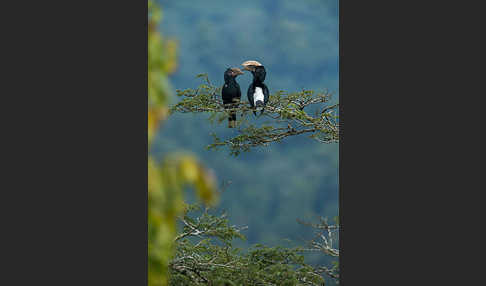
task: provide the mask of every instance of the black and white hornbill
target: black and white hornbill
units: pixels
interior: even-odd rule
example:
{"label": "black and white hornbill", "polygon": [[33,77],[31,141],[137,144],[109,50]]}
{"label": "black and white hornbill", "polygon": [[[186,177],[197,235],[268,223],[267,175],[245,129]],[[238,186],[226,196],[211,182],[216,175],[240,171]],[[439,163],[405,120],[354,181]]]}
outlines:
{"label": "black and white hornbill", "polygon": [[251,106],[254,110],[253,112],[256,116],[256,110],[261,109],[260,115],[263,113],[265,105],[266,105],[269,99],[269,92],[268,88],[264,83],[266,75],[266,71],[263,65],[256,61],[247,61],[242,64],[244,69],[250,71],[253,75],[253,80],[248,89],[247,94],[248,99]]}
{"label": "black and white hornbill", "polygon": [[[222,89],[222,99],[226,109],[227,108],[236,107],[240,100],[241,96],[241,92],[239,84],[235,81],[237,76],[244,73],[238,68],[228,68],[224,74],[224,85]],[[231,111],[228,120],[228,127],[233,129],[236,125],[236,111]]]}

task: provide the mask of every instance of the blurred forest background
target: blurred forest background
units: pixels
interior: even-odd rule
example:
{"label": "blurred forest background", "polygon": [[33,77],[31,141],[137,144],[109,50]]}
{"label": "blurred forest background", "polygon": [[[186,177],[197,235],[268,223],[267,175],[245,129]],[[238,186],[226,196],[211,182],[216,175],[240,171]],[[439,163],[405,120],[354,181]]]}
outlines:
{"label": "blurred forest background", "polygon": [[[196,88],[202,81],[195,75],[206,72],[213,84],[219,86],[223,84],[223,73],[229,66],[238,66],[246,60],[257,60],[265,65],[267,72],[266,82],[271,94],[281,90],[295,92],[303,89],[328,90],[335,93],[334,100],[338,99],[338,26],[338,0],[311,0],[293,1],[289,0],[203,1],[180,1],[158,0],[163,16],[158,28],[165,37],[174,39],[177,44],[177,65],[169,78],[170,89],[174,95],[176,89]],[[167,154],[182,150],[191,152],[216,174],[217,184],[231,182],[220,196],[217,209],[226,211],[231,224],[249,227],[242,233],[247,237],[247,241],[238,241],[237,246],[245,248],[257,242],[272,246],[284,244],[288,246],[301,245],[314,235],[307,227],[297,223],[296,219],[312,221],[319,216],[334,217],[338,215],[338,144],[321,144],[304,136],[293,136],[281,142],[232,157],[225,150],[209,151],[204,148],[212,142],[211,131],[220,134],[231,134],[224,124],[218,125],[210,123],[205,115],[187,114],[177,114],[168,117],[154,139],[150,151],[155,158],[162,158]],[[237,78],[242,90],[242,100],[246,102],[246,90],[251,81],[251,75],[247,73]],[[185,192],[185,200],[194,201],[193,193]],[[177,98],[172,96],[171,103],[177,102]]]}

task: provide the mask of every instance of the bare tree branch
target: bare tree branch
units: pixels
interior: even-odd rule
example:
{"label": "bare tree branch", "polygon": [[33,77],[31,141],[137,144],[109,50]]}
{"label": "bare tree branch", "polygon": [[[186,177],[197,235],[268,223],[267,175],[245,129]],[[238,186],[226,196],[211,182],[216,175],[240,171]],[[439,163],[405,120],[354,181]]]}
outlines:
{"label": "bare tree branch", "polygon": [[[334,239],[338,240],[339,231],[340,227],[338,224],[334,225],[329,225],[327,218],[320,217],[319,223],[315,224],[297,220],[301,224],[309,226],[316,230],[314,239],[308,242],[309,248],[302,249],[305,251],[316,252],[320,252],[326,255],[333,257],[339,258],[339,250],[334,243]],[[314,267],[315,273],[321,274],[323,273],[334,279],[339,284],[339,272],[338,263],[334,267],[330,268],[324,266],[320,266]]]}

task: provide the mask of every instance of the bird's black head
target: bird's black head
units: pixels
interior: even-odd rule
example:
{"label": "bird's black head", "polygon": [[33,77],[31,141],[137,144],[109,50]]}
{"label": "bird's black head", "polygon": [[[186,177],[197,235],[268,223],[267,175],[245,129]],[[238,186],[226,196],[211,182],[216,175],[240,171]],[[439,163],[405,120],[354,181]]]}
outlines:
{"label": "bird's black head", "polygon": [[264,79],[265,81],[266,73],[265,68],[262,66],[257,66],[253,72],[252,70],[252,73],[255,79],[256,80],[263,83]]}
{"label": "bird's black head", "polygon": [[243,68],[244,67],[243,69],[250,71],[253,75],[255,80],[262,82],[264,81],[266,76],[266,72],[264,66],[260,63],[256,61],[247,61],[242,64]]}
{"label": "bird's black head", "polygon": [[242,72],[239,68],[232,67],[227,69],[224,74],[224,81],[227,82],[233,80],[239,75],[243,74],[243,70]]}
{"label": "bird's black head", "polygon": [[243,74],[243,70],[242,72],[239,68],[231,67],[233,68],[228,68],[225,72],[224,74],[226,78],[226,76],[233,77],[237,77],[239,75]]}

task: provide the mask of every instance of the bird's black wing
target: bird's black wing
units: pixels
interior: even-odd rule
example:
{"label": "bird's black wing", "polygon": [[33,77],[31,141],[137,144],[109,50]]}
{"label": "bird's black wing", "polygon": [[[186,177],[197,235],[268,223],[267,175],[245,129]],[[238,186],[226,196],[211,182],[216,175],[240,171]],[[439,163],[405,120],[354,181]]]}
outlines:
{"label": "bird's black wing", "polygon": [[264,101],[264,105],[266,105],[269,99],[269,92],[268,88],[264,83],[263,85]]}
{"label": "bird's black wing", "polygon": [[[238,107],[239,104],[241,99],[241,91],[240,87],[238,83],[236,83],[235,86],[236,90],[236,94],[234,98],[232,99],[233,101],[234,107]],[[236,111],[232,112],[232,120],[235,121],[236,121]]]}
{"label": "bird's black wing", "polygon": [[225,84],[222,89],[222,99],[224,104],[230,104],[232,101],[232,94],[230,89],[228,85],[229,84]]}
{"label": "bird's black wing", "polygon": [[248,100],[252,108],[254,108],[254,96],[255,88],[253,82],[249,87],[247,93]]}
{"label": "bird's black wing", "polygon": [[[232,108],[237,107],[241,97],[241,93],[240,86],[236,83],[225,83],[222,89],[222,98],[224,106],[225,109],[229,109]],[[236,111],[231,111],[229,112],[228,123],[228,127],[233,129],[236,125]]]}
{"label": "bird's black wing", "polygon": [[[254,99],[255,87],[253,83],[249,86],[247,93],[248,100],[252,108],[255,109],[254,102]],[[255,116],[257,115],[255,110],[253,112]]]}

